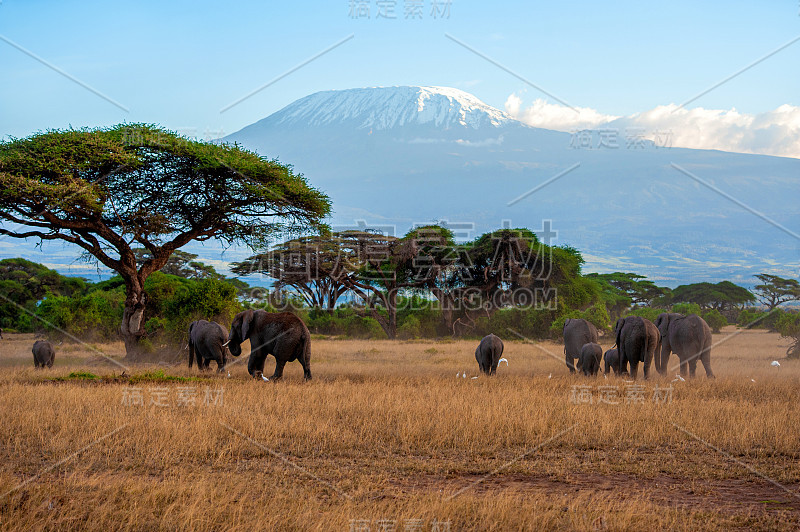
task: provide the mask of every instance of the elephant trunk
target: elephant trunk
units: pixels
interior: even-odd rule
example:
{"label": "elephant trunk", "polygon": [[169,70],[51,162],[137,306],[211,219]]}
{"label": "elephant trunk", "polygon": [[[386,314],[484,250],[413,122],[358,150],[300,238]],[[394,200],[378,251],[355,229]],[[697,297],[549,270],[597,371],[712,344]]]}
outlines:
{"label": "elephant trunk", "polygon": [[662,336],[660,339],[660,368],[661,369],[657,368],[661,375],[666,375],[668,368],[668,363],[671,352],[671,347],[667,336]]}

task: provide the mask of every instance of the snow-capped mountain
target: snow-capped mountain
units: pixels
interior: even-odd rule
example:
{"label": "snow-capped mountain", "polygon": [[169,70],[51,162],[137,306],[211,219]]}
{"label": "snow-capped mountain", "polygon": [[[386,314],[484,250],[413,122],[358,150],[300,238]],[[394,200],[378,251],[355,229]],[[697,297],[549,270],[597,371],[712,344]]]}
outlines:
{"label": "snow-capped mountain", "polygon": [[334,227],[375,226],[403,235],[412,225],[444,220],[463,228],[456,232],[465,239],[504,225],[539,229],[548,225],[559,234],[553,243],[572,245],[584,253],[587,271],[634,271],[665,284],[727,279],[749,284],[754,273],[766,272],[795,277],[800,259],[800,242],[781,228],[800,228],[800,159],[676,148],[628,137],[624,130],[579,136],[527,126],[465,92],[443,87],[388,87],[319,92],[305,97],[225,138],[272,158],[289,163],[332,198],[334,213],[331,223]]}
{"label": "snow-capped mountain", "polygon": [[315,127],[340,123],[347,123],[358,129],[383,130],[408,125],[430,125],[440,129],[497,127],[518,122],[505,113],[486,104],[474,96],[455,88],[437,87],[395,86],[318,92],[300,99],[257,124],[275,126],[299,125]]}

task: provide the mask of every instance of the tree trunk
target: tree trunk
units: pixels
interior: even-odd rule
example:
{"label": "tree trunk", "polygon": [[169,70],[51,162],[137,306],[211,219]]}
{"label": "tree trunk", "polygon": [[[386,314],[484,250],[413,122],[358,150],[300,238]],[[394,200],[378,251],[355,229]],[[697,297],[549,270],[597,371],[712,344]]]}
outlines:
{"label": "tree trunk", "polygon": [[133,362],[140,360],[143,354],[140,341],[144,334],[144,325],[143,321],[145,305],[145,296],[142,285],[138,280],[132,280],[126,283],[126,291],[127,293],[120,332],[124,342],[126,351],[125,360]]}
{"label": "tree trunk", "polygon": [[394,340],[396,338],[397,330],[397,289],[391,289],[387,295],[387,311],[389,319],[388,322],[388,329],[387,333],[390,339]]}

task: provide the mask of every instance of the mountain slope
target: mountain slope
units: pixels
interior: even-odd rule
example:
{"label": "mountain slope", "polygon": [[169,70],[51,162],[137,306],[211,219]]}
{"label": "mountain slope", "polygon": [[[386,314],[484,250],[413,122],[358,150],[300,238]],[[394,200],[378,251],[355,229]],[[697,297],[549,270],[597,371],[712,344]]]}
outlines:
{"label": "mountain slope", "polygon": [[[554,243],[574,245],[584,253],[589,271],[636,271],[668,284],[727,278],[749,283],[754,273],[766,271],[795,276],[799,254],[798,241],[764,218],[794,229],[800,227],[798,208],[800,159],[659,147],[647,142],[627,142],[624,131],[618,131],[617,148],[600,147],[596,136],[589,149],[572,135],[527,126],[460,90],[432,87],[391,87],[320,92],[306,97],[224,139],[290,163],[333,198],[333,226],[354,226],[361,220],[404,234],[412,225],[441,220],[465,224],[461,236],[467,239],[504,224],[540,229],[546,219],[559,234]],[[746,203],[745,209],[729,198]]]}
{"label": "mountain slope", "polygon": [[498,127],[516,121],[505,113],[487,105],[475,97],[457,89],[437,87],[381,87],[339,91],[323,91],[304,97],[256,124],[261,128],[296,125],[315,127],[336,123],[347,124],[359,129],[383,130],[413,124],[426,124],[441,129],[465,127],[476,129],[483,127]]}

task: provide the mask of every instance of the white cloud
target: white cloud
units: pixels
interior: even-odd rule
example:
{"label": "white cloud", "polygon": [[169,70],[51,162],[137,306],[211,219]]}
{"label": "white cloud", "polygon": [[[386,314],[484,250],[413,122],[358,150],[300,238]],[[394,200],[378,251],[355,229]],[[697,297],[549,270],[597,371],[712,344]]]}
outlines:
{"label": "white cloud", "polygon": [[756,114],[739,113],[736,109],[726,110],[705,109],[701,107],[691,109],[679,108],[674,104],[658,106],[653,109],[624,117],[605,115],[590,108],[577,108],[577,113],[568,107],[538,99],[525,109],[520,97],[513,93],[505,103],[506,112],[515,118],[532,126],[563,131],[612,127],[623,131],[627,128],[637,128],[647,139],[654,140],[657,135],[662,143],[667,137],[672,146],[700,149],[716,149],[725,151],[783,156],[800,158],[800,107],[784,104],[774,110]]}
{"label": "white cloud", "polygon": [[518,120],[533,126],[548,129],[563,131],[592,128],[609,122],[620,117],[610,115],[605,115],[591,108],[569,107],[556,104],[551,104],[541,99],[536,99],[529,107],[523,108],[521,98],[514,93],[507,98],[505,105],[505,109],[507,113]]}

